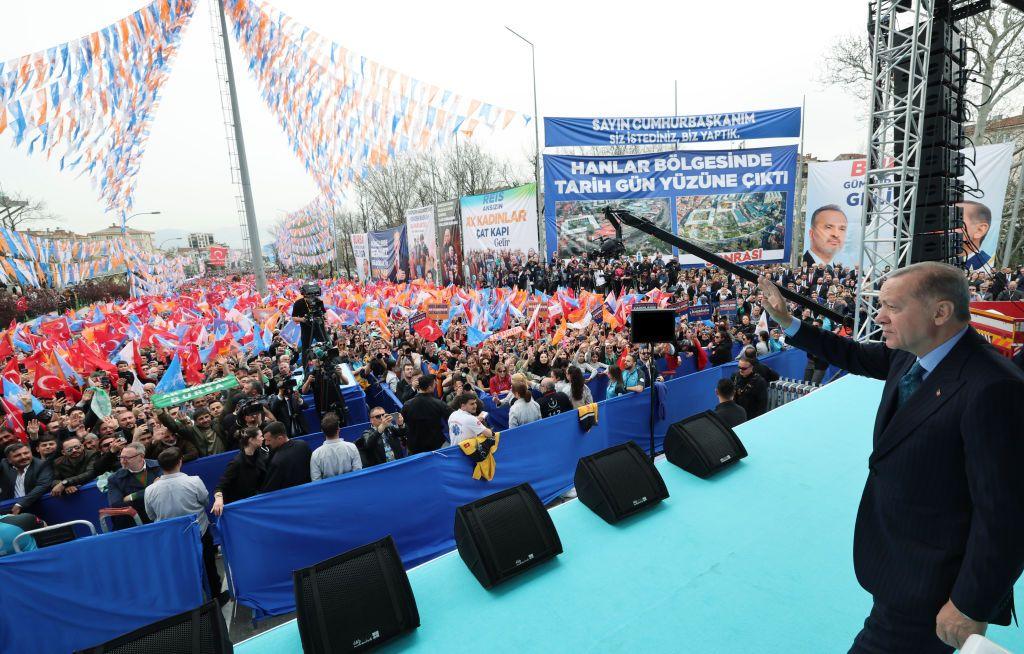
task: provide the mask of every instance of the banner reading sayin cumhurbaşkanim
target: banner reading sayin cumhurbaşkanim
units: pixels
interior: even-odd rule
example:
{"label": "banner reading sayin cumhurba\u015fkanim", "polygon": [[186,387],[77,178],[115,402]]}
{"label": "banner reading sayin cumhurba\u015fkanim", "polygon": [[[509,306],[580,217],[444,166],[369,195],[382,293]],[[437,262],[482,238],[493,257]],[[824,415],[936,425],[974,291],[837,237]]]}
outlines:
{"label": "banner reading sayin cumhurba\u015fkanim", "polygon": [[800,135],[800,107],[766,110],[677,116],[579,118],[544,117],[545,147],[576,146],[644,145],[731,141],[767,138],[794,138]]}
{"label": "banner reading sayin cumhurba\u015fkanim", "polygon": [[[611,157],[590,157],[570,155],[545,155],[545,216],[547,253],[564,259],[600,249],[600,237],[615,235],[603,217],[605,207],[622,208],[736,263],[769,263],[787,260],[790,250],[797,151],[796,145],[754,149],[686,152],[682,151]],[[669,248],[653,237],[638,239],[633,229],[625,226],[624,241],[645,254],[668,254]],[[692,255],[680,255],[682,265],[701,265],[705,262]]]}

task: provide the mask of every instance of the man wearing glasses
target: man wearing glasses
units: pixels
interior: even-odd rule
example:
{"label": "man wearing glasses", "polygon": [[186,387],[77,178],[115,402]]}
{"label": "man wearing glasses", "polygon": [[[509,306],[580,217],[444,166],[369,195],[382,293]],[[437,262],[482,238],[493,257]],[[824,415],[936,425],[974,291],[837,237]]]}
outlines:
{"label": "man wearing glasses", "polygon": [[759,416],[767,411],[768,385],[764,378],[755,371],[753,362],[745,358],[741,358],[738,362],[738,372],[732,377],[735,388],[735,402],[744,408],[748,420]]}
{"label": "man wearing glasses", "polygon": [[163,473],[157,461],[145,459],[145,446],[139,443],[128,443],[121,451],[119,458],[122,468],[108,478],[108,503],[113,508],[129,506],[135,509],[144,522],[152,522],[145,511],[145,490]]}
{"label": "man wearing glasses", "polygon": [[405,456],[405,434],[404,419],[400,413],[395,416],[386,412],[383,407],[374,407],[369,414],[370,426],[362,435],[357,443],[361,454],[364,458],[364,467],[376,465],[397,459]]}
{"label": "man wearing glasses", "polygon": [[62,448],[63,455],[55,460],[53,465],[55,482],[51,490],[52,495],[59,496],[65,493],[74,494],[79,487],[91,481],[96,477],[95,466],[98,456],[96,452],[87,451],[78,438],[70,438],[64,441]]}

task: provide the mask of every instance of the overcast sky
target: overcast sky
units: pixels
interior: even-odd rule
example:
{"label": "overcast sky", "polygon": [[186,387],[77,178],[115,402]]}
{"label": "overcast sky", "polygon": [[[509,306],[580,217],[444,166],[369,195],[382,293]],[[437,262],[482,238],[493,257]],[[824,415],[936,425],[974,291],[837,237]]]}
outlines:
{"label": "overcast sky", "polygon": [[[818,84],[822,57],[834,37],[865,29],[867,8],[865,0],[807,1],[719,0],[715,2],[560,2],[525,0],[510,4],[453,1],[340,3],[306,0],[276,0],[275,6],[338,43],[407,74],[483,101],[533,114],[529,48],[503,28],[509,25],[536,43],[539,115],[582,116],[667,115],[673,114],[673,80],[679,79],[679,114],[798,107],[806,94],[805,151],[827,160],[842,152],[863,152],[866,135],[861,104],[841,92]],[[136,211],[161,210],[162,215],[135,217],[131,226],[153,230],[175,228],[200,231],[236,225],[235,186],[231,185],[212,49],[210,0],[199,0],[156,112],[137,185]],[[264,244],[268,226],[283,213],[301,207],[315,195],[315,187],[303,171],[275,119],[264,106],[233,45],[239,84],[240,104],[256,208]],[[91,32],[145,5],[137,0],[8,2],[0,22],[0,61],[14,58]],[[111,224],[113,216],[104,212],[87,179],[58,171],[55,164],[13,148],[9,133],[0,135],[0,187],[42,199],[63,219],[62,227],[82,233]],[[533,147],[532,126],[491,133],[481,127],[474,137],[483,147],[523,162]]]}

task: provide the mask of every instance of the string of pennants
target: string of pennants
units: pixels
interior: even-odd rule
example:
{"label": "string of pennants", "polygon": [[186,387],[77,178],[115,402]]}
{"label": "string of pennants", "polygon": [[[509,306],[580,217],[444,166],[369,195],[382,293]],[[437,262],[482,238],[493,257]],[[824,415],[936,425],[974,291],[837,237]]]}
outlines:
{"label": "string of pennants", "polygon": [[[401,153],[446,144],[460,131],[470,136],[481,126],[501,130],[513,124],[528,125],[534,117],[468,97],[412,77],[355,53],[292,19],[270,5],[249,0],[223,0],[235,36],[266,104],[279,121],[294,151],[325,197],[310,204],[322,205],[344,196],[344,189],[374,167],[385,165]],[[161,89],[167,79],[185,27],[194,13],[195,0],[154,0],[140,10],[88,35],[0,63],[0,133],[8,132],[15,147],[56,160],[60,169],[88,176],[106,210],[120,213],[122,222],[132,207],[138,172]],[[295,215],[285,239],[296,262],[327,261],[333,256],[334,244],[323,227],[323,218],[308,207]],[[77,257],[55,259],[43,254],[16,257],[36,263],[36,277],[42,279],[55,260],[68,270]],[[76,269],[57,278],[80,277],[90,272]],[[24,266],[11,264],[9,273],[27,275]]]}
{"label": "string of pennants", "polygon": [[0,133],[10,131],[14,147],[24,147],[28,154],[56,158],[60,169],[87,175],[107,210],[120,212],[122,218],[131,209],[140,162],[149,134],[149,124],[180,41],[181,32],[194,11],[194,0],[156,0],[134,13],[91,34],[30,54],[0,63]]}
{"label": "string of pennants", "polygon": [[300,210],[287,214],[281,227],[275,235],[280,263],[287,266],[300,265],[321,265],[333,260],[336,254],[336,246],[331,223],[334,212],[333,205],[321,197],[311,202]]}
{"label": "string of pennants", "polygon": [[226,0],[236,38],[259,87],[262,98],[280,122],[293,149],[324,195],[337,198],[345,186],[364,176],[369,169],[384,165],[403,152],[446,144],[459,130],[470,136],[481,125],[501,130],[516,122],[526,126],[534,117],[486,103],[411,77],[358,54],[334,42],[269,5],[248,0]]}
{"label": "string of pennants", "polygon": [[141,251],[137,243],[127,238],[91,242],[48,239],[0,227],[0,281],[8,285],[59,288],[116,272],[122,266],[140,279],[140,294],[145,295],[172,291],[184,278],[181,261],[168,260],[161,254]]}

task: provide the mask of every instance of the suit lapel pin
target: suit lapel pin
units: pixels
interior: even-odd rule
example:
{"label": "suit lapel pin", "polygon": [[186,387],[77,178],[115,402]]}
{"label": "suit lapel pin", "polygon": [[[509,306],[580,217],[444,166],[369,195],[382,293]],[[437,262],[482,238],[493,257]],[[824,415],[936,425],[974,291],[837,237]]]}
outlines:
{"label": "suit lapel pin", "polygon": [[937,397],[940,397],[941,393],[941,389],[937,389],[935,393],[936,398]]}

